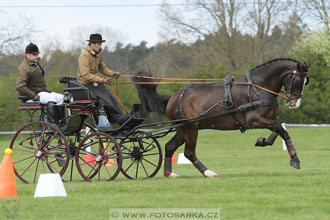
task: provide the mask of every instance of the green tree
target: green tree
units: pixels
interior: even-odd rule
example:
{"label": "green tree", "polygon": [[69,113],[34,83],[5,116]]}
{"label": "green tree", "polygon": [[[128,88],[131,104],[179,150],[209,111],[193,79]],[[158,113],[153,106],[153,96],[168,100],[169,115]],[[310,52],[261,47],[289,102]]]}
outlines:
{"label": "green tree", "polygon": [[312,64],[309,70],[310,78],[310,83],[306,86],[303,94],[302,105],[298,110],[290,111],[283,106],[281,106],[281,112],[280,116],[282,121],[290,123],[330,123],[330,79],[329,75],[330,61],[330,35],[325,31],[323,32],[317,32],[303,35],[292,55],[298,60],[303,61],[311,61]]}

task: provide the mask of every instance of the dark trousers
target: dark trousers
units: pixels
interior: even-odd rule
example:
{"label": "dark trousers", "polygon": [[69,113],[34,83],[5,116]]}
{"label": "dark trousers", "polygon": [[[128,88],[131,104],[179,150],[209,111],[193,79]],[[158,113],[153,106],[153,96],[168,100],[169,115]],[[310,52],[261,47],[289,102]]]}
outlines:
{"label": "dark trousers", "polygon": [[85,86],[91,90],[94,95],[98,98],[98,102],[104,109],[107,115],[108,119],[111,123],[122,123],[124,119],[124,116],[121,110],[118,106],[114,98],[109,92],[106,88],[103,83],[98,83],[98,86],[94,86],[92,81],[89,83],[85,85]]}

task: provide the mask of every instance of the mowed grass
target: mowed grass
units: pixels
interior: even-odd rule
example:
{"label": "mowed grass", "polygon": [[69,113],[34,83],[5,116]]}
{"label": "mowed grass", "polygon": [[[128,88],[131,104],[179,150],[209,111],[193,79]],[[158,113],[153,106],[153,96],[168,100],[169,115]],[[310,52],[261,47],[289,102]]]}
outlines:
{"label": "mowed grass", "polygon": [[[255,139],[271,134],[266,130],[250,130],[243,134],[238,131],[201,131],[198,138],[197,155],[202,162],[210,169],[219,174],[219,178],[213,179],[204,178],[193,165],[173,165],[173,171],[179,175],[180,179],[167,179],[163,177],[163,167],[153,179],[132,181],[126,179],[121,173],[113,182],[81,182],[78,178],[73,182],[64,183],[68,196],[64,198],[33,198],[36,184],[24,184],[17,180],[18,197],[15,198],[19,208],[19,214],[17,219],[109,219],[109,208],[220,208],[221,219],[330,219],[330,128],[288,128],[292,140],[297,150],[301,163],[302,170],[297,170],[289,166],[290,159],[287,152],[282,150],[282,142],[280,138],[271,147],[259,148],[254,147]],[[10,144],[10,137],[0,136],[0,146],[2,150]],[[159,140],[163,148],[165,144],[173,134]],[[176,151],[176,156],[184,150],[184,145]],[[0,205],[5,204],[9,199],[0,199]],[[3,211],[0,219],[5,219]]]}

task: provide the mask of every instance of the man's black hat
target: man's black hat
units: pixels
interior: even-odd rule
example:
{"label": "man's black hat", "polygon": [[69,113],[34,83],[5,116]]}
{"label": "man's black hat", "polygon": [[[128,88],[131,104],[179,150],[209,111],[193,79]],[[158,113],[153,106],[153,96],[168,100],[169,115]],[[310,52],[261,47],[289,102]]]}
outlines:
{"label": "man's black hat", "polygon": [[89,41],[88,39],[87,41],[91,43],[102,43],[106,41],[104,40],[102,40],[102,36],[99,34],[91,34],[90,37]]}
{"label": "man's black hat", "polygon": [[25,50],[25,54],[32,54],[36,55],[34,54],[38,54],[40,53],[38,48],[37,45],[36,45],[32,43],[30,43],[30,44],[26,46]]}

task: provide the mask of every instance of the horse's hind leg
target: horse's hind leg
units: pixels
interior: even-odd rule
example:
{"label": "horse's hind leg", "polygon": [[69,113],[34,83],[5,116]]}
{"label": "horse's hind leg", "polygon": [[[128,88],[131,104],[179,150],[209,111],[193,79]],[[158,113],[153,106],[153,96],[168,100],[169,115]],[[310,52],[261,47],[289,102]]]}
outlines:
{"label": "horse's hind leg", "polygon": [[255,145],[256,146],[260,147],[264,147],[270,145],[272,145],[275,141],[278,136],[278,133],[274,132],[272,132],[268,138],[260,137],[257,141]]}
{"label": "horse's hind leg", "polygon": [[184,154],[186,158],[188,158],[193,164],[205,177],[209,177],[213,178],[218,177],[218,174],[206,168],[198,159],[195,152],[197,142],[198,130],[190,130],[186,135],[186,142]]}
{"label": "horse's hind leg", "polygon": [[172,172],[172,156],[179,146],[180,147],[185,141],[181,134],[178,131],[173,138],[165,145],[165,150],[164,169],[164,176],[167,177],[174,178],[178,178],[178,175]]}
{"label": "horse's hind leg", "polygon": [[287,131],[280,125],[282,124],[277,124],[275,128],[275,132],[279,133],[279,134],[285,142],[286,146],[287,146],[288,152],[291,158],[290,163],[291,166],[297,169],[300,169],[300,162],[297,156],[296,151],[293,145],[289,135]]}

